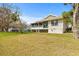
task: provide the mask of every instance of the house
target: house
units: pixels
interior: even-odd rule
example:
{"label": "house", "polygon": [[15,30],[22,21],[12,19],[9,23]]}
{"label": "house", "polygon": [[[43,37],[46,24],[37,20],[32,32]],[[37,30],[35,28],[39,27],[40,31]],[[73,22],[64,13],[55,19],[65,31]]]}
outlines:
{"label": "house", "polygon": [[55,33],[61,34],[65,32],[67,27],[63,20],[61,16],[57,16],[49,15],[48,16],[43,19],[44,20],[37,21],[33,23],[31,23],[31,31],[34,32],[42,32]]}

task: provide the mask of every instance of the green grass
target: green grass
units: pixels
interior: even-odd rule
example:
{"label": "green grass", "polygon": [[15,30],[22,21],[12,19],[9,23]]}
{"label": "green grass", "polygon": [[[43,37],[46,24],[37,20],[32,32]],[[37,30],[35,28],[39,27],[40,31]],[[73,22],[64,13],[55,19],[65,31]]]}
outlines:
{"label": "green grass", "polygon": [[57,56],[70,55],[79,55],[79,40],[77,40],[73,39],[72,33],[59,34],[55,34],[41,33],[23,33],[25,34],[18,33],[14,33],[0,32],[0,55],[3,56],[55,56],[59,55]]}

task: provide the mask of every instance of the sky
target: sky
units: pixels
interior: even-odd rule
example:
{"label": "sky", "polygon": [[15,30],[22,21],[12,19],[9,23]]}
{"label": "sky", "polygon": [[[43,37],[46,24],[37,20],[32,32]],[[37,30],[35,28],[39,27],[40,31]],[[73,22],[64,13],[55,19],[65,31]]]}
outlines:
{"label": "sky", "polygon": [[17,3],[15,4],[19,9],[20,7],[20,11],[21,15],[20,17],[24,22],[31,23],[42,19],[50,14],[58,16],[61,16],[62,12],[71,10],[72,8],[72,6],[70,5],[64,5],[64,3]]}

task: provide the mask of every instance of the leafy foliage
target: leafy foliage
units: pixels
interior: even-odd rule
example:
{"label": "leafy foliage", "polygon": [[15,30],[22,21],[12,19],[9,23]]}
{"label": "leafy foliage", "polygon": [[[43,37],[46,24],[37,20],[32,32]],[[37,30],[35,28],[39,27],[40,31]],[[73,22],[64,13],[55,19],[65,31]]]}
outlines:
{"label": "leafy foliage", "polygon": [[62,13],[63,18],[65,23],[71,23],[72,25],[72,18],[73,14],[72,9],[71,11],[65,12]]}
{"label": "leafy foliage", "polygon": [[9,7],[13,5],[9,4],[11,5],[7,4],[2,4],[0,7],[0,31],[8,31],[9,28],[11,23],[16,21],[19,20],[20,20],[18,11],[14,9],[11,8],[13,7]]}

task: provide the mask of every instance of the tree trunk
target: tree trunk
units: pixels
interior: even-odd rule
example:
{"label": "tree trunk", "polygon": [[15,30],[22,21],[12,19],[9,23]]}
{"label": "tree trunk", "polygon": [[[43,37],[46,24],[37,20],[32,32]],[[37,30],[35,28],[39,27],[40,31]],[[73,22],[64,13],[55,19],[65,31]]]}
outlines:
{"label": "tree trunk", "polygon": [[77,24],[78,16],[77,17],[78,11],[78,3],[75,3],[75,9],[73,13],[73,35],[75,39],[79,39],[79,32]]}

